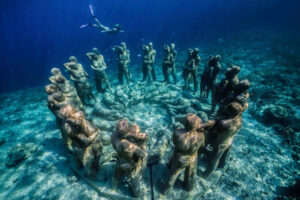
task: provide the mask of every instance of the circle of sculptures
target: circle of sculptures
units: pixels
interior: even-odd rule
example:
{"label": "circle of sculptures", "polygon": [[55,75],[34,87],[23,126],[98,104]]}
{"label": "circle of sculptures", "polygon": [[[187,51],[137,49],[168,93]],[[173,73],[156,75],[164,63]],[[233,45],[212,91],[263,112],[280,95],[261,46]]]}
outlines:
{"label": "circle of sculptures", "polygon": [[[165,80],[158,83],[154,64],[156,53],[152,43],[141,46],[144,52],[142,69],[143,75],[142,81],[134,82],[128,66],[130,62],[130,53],[123,41],[120,46],[114,47],[119,65],[118,76],[120,85],[112,87],[105,72],[107,67],[103,57],[97,48],[86,54],[91,62],[91,67],[94,71],[97,94],[95,95],[89,82],[89,76],[75,56],[71,56],[64,65],[70,75],[73,84],[63,76],[61,70],[57,68],[51,69],[50,83],[45,89],[48,96],[48,108],[54,115],[63,140],[72,156],[70,163],[75,172],[103,196],[112,199],[130,199],[131,194],[135,197],[157,199],[167,196],[173,199],[181,199],[192,195],[196,196],[203,195],[207,188],[216,182],[220,176],[220,170],[225,166],[235,134],[240,130],[242,123],[242,114],[248,107],[249,88],[250,84],[248,80],[239,81],[238,76],[241,67],[231,65],[225,72],[225,77],[217,84],[217,77],[221,69],[221,56],[210,56],[201,76],[200,87],[200,97],[195,95],[198,90],[198,70],[200,62],[199,49],[188,49],[188,57],[183,68],[182,76],[184,80],[183,88],[178,85],[178,79],[176,75],[176,52],[174,44],[164,46],[165,57],[162,66],[162,74]],[[211,92],[211,110],[206,109],[210,105],[199,100],[208,98]],[[189,92],[191,82],[194,87],[194,95]],[[170,75],[174,81],[171,85]],[[183,178],[179,175],[184,171]],[[124,76],[127,82],[124,86]],[[214,112],[218,105],[217,113]]]}

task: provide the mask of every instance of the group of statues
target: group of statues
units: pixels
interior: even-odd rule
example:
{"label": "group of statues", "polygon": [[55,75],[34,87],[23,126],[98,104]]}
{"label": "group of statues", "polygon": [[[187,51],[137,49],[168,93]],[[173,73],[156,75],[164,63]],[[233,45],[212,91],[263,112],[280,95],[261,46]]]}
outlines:
{"label": "group of statues", "polygon": [[[242,126],[242,114],[248,107],[249,90],[250,84],[248,80],[239,81],[238,74],[241,68],[233,65],[227,69],[223,79],[217,84],[217,76],[221,68],[220,62],[221,56],[210,56],[201,78],[200,96],[205,99],[211,91],[212,95],[212,106],[209,113],[214,113],[216,105],[220,106],[213,120],[205,121],[195,114],[191,113],[186,114],[184,121],[184,127],[176,129],[173,133],[173,139],[174,149],[173,154],[167,166],[169,170],[162,182],[161,193],[166,194],[172,190],[174,184],[180,173],[184,170],[184,186],[188,191],[192,190],[196,182],[197,173],[203,178],[208,177],[215,169],[224,167],[235,136]],[[83,105],[89,105],[92,100],[96,100],[88,80],[88,75],[75,57],[71,56],[68,63],[64,64],[70,74],[70,78],[73,82],[74,86],[64,77],[59,69],[54,67],[51,71],[50,84],[45,87],[48,95],[48,108],[54,115],[64,141],[68,149],[74,156],[79,166],[83,167],[87,176],[93,178],[99,168],[99,162],[103,152],[100,129],[91,124],[85,117]],[[141,196],[144,192],[141,186],[143,173],[147,166],[148,155],[147,148],[148,134],[141,132],[138,124],[132,124],[124,118],[117,122],[115,131],[111,135],[111,143],[117,154],[117,159],[111,183],[112,188],[116,188],[121,178],[126,177],[135,197]],[[95,72],[95,80],[97,91],[103,93],[106,89],[112,91],[105,72],[106,66],[103,57],[95,47],[92,52],[86,54],[91,61],[91,66]],[[189,87],[190,82],[194,82],[194,92],[198,87],[197,76],[200,59],[198,48],[188,50],[188,58],[183,69],[183,77],[185,81],[185,88]],[[153,63],[154,63],[156,53],[151,42],[148,46],[144,44],[143,81],[156,81],[156,76]],[[128,83],[132,80],[128,67],[130,60],[130,54],[126,47],[126,43],[120,45],[113,48],[118,55],[119,67],[119,80],[122,84],[124,75]],[[166,82],[170,83],[169,76],[172,75],[174,83],[178,82],[175,73],[175,60],[176,56],[175,45],[164,46],[166,56],[163,63],[163,74]],[[197,163],[199,159],[199,154],[203,154],[206,159],[206,169],[202,171],[197,170]]]}

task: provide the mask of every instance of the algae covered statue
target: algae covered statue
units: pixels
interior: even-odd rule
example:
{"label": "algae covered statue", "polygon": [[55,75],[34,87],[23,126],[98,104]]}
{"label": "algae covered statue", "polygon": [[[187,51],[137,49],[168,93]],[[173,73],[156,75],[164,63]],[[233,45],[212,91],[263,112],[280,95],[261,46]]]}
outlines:
{"label": "algae covered statue", "polygon": [[198,68],[201,60],[199,55],[199,49],[197,48],[193,49],[195,50],[189,49],[188,52],[188,58],[183,68],[183,72],[182,76],[183,76],[185,83],[185,89],[189,90],[189,85],[192,80],[194,87],[194,93],[196,93],[198,89],[198,82],[197,78],[198,74]]}
{"label": "algae covered statue", "polygon": [[205,178],[209,176],[215,169],[224,167],[226,163],[227,157],[228,159],[230,149],[232,145],[235,135],[240,129],[242,125],[242,114],[248,106],[247,105],[243,107],[242,105],[236,102],[231,102],[233,103],[228,104],[220,111],[216,117],[216,121],[214,126],[208,131],[207,136],[207,143],[214,149],[208,155],[207,167],[205,171],[201,173],[201,176]]}
{"label": "algae covered statue", "polygon": [[71,80],[75,81],[74,82],[75,87],[79,96],[81,100],[84,105],[88,105],[92,103],[90,102],[95,99],[95,98],[92,92],[92,89],[88,81],[89,76],[88,75],[81,65],[77,60],[75,56],[71,56],[69,59],[69,62],[64,64],[64,65],[68,71],[69,71]]}
{"label": "algae covered statue", "polygon": [[72,105],[68,105],[61,109],[60,110],[60,114],[63,118],[63,121],[61,131],[71,139],[71,143],[73,154],[79,166],[80,167],[84,167],[85,172],[88,177],[94,178],[98,169],[102,151],[102,143],[100,137],[100,130],[92,125],[89,121],[86,120],[83,112],[75,109]]}
{"label": "algae covered statue", "polygon": [[203,123],[202,124],[202,120],[196,115],[191,113],[186,115],[185,122],[185,128],[176,130],[173,135],[173,142],[175,146],[174,152],[170,162],[170,169],[163,186],[162,193],[166,194],[171,191],[176,180],[181,172],[185,169],[184,178],[184,184],[185,188],[189,191],[193,189],[195,182],[195,178],[197,170],[198,149],[205,146],[205,140],[204,131],[208,129],[215,124],[213,120]]}
{"label": "algae covered statue", "polygon": [[111,140],[113,147],[117,152],[117,161],[115,167],[114,174],[112,180],[112,187],[116,188],[120,179],[124,176],[127,178],[133,194],[133,196],[138,197],[142,196],[144,192],[143,192],[141,187],[143,171],[144,171],[147,165],[147,157],[146,143],[148,139],[148,135],[145,133],[141,133],[138,125],[134,124],[130,125],[126,119],[121,119],[116,126],[116,131],[111,135]]}
{"label": "algae covered statue", "polygon": [[127,81],[127,84],[131,83],[130,82],[130,73],[128,67],[128,66],[130,62],[130,51],[127,49],[126,44],[127,43],[123,42],[122,41],[121,46],[117,46],[113,47],[113,50],[117,53],[118,57],[117,58],[119,67],[118,71],[118,75],[120,84],[123,84],[123,77],[124,75]]}
{"label": "algae covered statue", "polygon": [[226,69],[225,76],[226,77],[222,79],[221,82],[216,85],[215,90],[212,94],[212,106],[210,112],[209,111],[210,114],[214,112],[217,104],[221,104],[220,103],[224,97],[225,98],[228,94],[232,93],[234,89],[239,83],[238,73],[240,72],[240,67],[238,66],[231,66],[231,67]]}
{"label": "algae covered statue", "polygon": [[215,89],[217,76],[219,73],[221,69],[221,63],[220,65],[221,56],[219,55],[215,55],[217,56],[210,56],[208,64],[205,68],[204,71],[201,76],[200,95],[201,98],[208,98],[210,91],[213,95]]}
{"label": "algae covered statue", "polygon": [[50,82],[57,87],[58,90],[64,94],[68,102],[75,107],[79,109],[82,109],[83,106],[77,93],[76,90],[69,80],[68,80],[62,75],[61,71],[57,68],[52,68],[51,71],[52,76],[49,77]]}
{"label": "algae covered statue", "polygon": [[[174,46],[171,45],[171,47],[167,45],[164,46],[165,54],[165,55],[162,68],[164,79],[164,83],[165,81],[168,85],[170,82],[170,77],[169,79],[170,74],[172,75],[174,84],[177,82],[175,71],[175,60],[176,52],[174,48],[175,48],[175,45],[172,43]],[[170,48],[173,47],[173,49]]]}
{"label": "algae covered statue", "polygon": [[143,61],[143,65],[142,69],[143,73],[143,81],[146,81],[147,79],[151,81],[151,77],[152,79],[152,81],[156,81],[156,75],[154,67],[155,58],[156,56],[156,52],[153,48],[153,43],[149,42],[149,44],[148,45],[144,45],[142,46],[144,54]]}
{"label": "algae covered statue", "polygon": [[106,84],[107,89],[111,92],[111,87],[108,81],[107,76],[105,72],[106,67],[107,68],[103,55],[100,54],[98,49],[97,48],[93,48],[93,51],[86,54],[89,59],[90,59],[91,63],[91,67],[94,71],[95,75],[95,83],[97,91],[97,92],[102,93],[106,92],[105,91],[105,87],[102,85]]}

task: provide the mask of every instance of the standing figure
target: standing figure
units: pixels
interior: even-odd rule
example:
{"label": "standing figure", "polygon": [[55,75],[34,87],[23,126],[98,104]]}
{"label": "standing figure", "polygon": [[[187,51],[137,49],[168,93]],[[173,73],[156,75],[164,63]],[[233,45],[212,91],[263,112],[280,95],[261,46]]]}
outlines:
{"label": "standing figure", "polygon": [[185,64],[183,71],[183,77],[185,81],[185,89],[189,89],[189,84],[191,80],[191,78],[194,84],[194,93],[196,93],[198,89],[198,83],[197,79],[198,73],[198,67],[200,63],[200,56],[198,55],[199,51],[198,47],[193,50],[191,49],[188,50],[188,59]]}
{"label": "standing figure", "polygon": [[175,64],[174,55],[171,50],[171,48],[167,45],[164,46],[165,54],[164,60],[163,62],[162,69],[164,77],[164,82],[167,82],[168,85],[170,82],[169,75],[172,74],[173,78],[173,82],[176,83],[176,77],[174,69],[175,69]]}
{"label": "standing figure", "polygon": [[233,92],[234,89],[239,83],[238,73],[240,72],[240,67],[238,66],[231,66],[231,67],[226,69],[225,76],[226,77],[222,79],[221,82],[216,85],[215,90],[212,94],[212,105],[211,109],[209,113],[211,114],[214,113],[215,109],[217,104],[221,104],[220,103],[224,97],[226,97],[229,93]]}
{"label": "standing figure", "polygon": [[141,188],[141,184],[143,172],[147,165],[147,156],[146,143],[148,139],[148,135],[145,133],[141,133],[138,125],[134,124],[130,125],[126,119],[121,119],[116,126],[116,132],[112,133],[111,140],[113,147],[117,152],[117,160],[114,173],[112,180],[112,187],[116,188],[120,179],[121,179],[125,174],[127,178],[132,191],[134,197],[139,197],[143,195]]}
{"label": "standing figure", "polygon": [[152,70],[151,72],[153,80],[154,81],[158,80],[156,79],[156,75],[154,65],[156,54],[156,50],[153,49],[153,43],[151,42],[150,41],[148,45],[149,47],[149,53],[151,58],[150,63]]}
{"label": "standing figure", "polygon": [[177,51],[175,49],[175,44],[173,43],[172,42],[170,46],[171,54],[172,52],[174,62],[173,63],[173,67],[172,71],[174,82],[175,83],[177,82],[176,71],[176,61]]}
{"label": "standing figure", "polygon": [[152,62],[151,59],[153,58],[151,58],[149,46],[145,45],[143,45],[143,68],[142,66],[143,74],[143,81],[147,81],[148,83],[152,83],[150,82],[154,81],[152,74],[153,69],[151,63]]}
{"label": "standing figure", "polygon": [[79,97],[84,105],[89,105],[91,100],[95,99],[95,98],[92,92],[92,89],[88,81],[89,76],[88,75],[85,71],[82,66],[77,60],[75,56],[71,56],[69,59],[70,62],[64,64],[64,65],[68,71],[69,71],[71,80],[75,81],[74,82],[75,87],[79,96]]}
{"label": "standing figure", "polygon": [[61,132],[71,138],[72,144],[73,154],[79,166],[80,167],[84,167],[85,172],[88,177],[94,178],[99,167],[99,162],[101,157],[102,149],[102,143],[100,137],[100,130],[92,125],[89,121],[86,120],[82,111],[79,111],[70,105],[68,105],[60,110],[60,114],[63,118],[63,122]]}
{"label": "standing figure", "polygon": [[128,67],[129,62],[130,64],[130,52],[126,47],[126,43],[122,41],[121,46],[116,46],[112,49],[118,54],[118,58],[117,58],[119,66],[119,70],[118,75],[120,84],[123,84],[123,77],[124,75],[127,81],[128,86],[130,82],[130,73]]}
{"label": "standing figure", "polygon": [[197,115],[191,113],[186,115],[185,129],[178,129],[174,132],[173,137],[173,142],[175,146],[174,152],[170,163],[171,167],[167,176],[162,192],[166,194],[171,191],[176,180],[180,173],[185,169],[184,176],[184,185],[187,190],[192,190],[195,182],[195,178],[197,170],[197,166],[198,150],[201,146],[202,148],[205,144],[205,140],[204,131],[208,129],[214,125],[214,121],[209,121],[203,124],[202,121]]}
{"label": "standing figure", "polygon": [[242,125],[242,114],[248,106],[242,107],[238,102],[233,102],[227,105],[223,108],[221,112],[219,112],[216,118],[216,122],[214,126],[208,131],[207,136],[207,144],[210,144],[213,150],[208,156],[207,167],[205,171],[200,174],[203,178],[207,177],[217,168],[222,168],[225,166],[229,153],[231,147],[236,133],[239,131]]}
{"label": "standing figure", "polygon": [[77,93],[76,90],[69,80],[68,80],[62,75],[61,71],[57,68],[52,68],[51,71],[52,76],[49,77],[50,82],[57,87],[58,90],[64,94],[66,98],[69,103],[70,104],[79,109],[83,109],[83,106]]}
{"label": "standing figure", "polygon": [[213,95],[215,89],[217,76],[219,73],[221,69],[221,63],[220,65],[221,56],[219,55],[215,55],[217,56],[210,56],[208,64],[204,70],[204,71],[201,76],[200,95],[201,98],[208,98],[210,90]]}
{"label": "standing figure", "polygon": [[90,52],[86,54],[89,59],[90,59],[91,63],[91,67],[94,71],[95,75],[95,81],[97,92],[102,93],[106,92],[105,91],[105,87],[104,89],[103,85],[105,83],[110,92],[112,91],[106,75],[105,70],[107,68],[103,55],[100,54],[97,48],[93,48],[93,52]]}

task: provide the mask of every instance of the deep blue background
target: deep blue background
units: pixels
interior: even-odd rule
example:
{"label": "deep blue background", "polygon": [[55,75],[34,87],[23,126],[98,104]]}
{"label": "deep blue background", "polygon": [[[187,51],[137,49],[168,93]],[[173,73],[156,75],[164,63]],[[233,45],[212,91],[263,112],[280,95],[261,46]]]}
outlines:
{"label": "deep blue background", "polygon": [[[30,87],[41,86],[47,83],[50,67],[61,67],[70,55],[76,55],[88,70],[88,61],[84,53],[96,45],[104,55],[105,60],[114,59],[114,54],[109,47],[122,41],[126,41],[132,53],[132,63],[140,63],[137,53],[141,53],[140,45],[144,42],[153,41],[157,49],[161,51],[161,44],[175,42],[180,50],[204,42],[215,41],[219,38],[232,35],[246,30],[250,31],[256,29],[264,30],[287,31],[299,29],[300,10],[300,0],[0,0],[0,93]],[[97,16],[104,25],[111,26],[116,23],[120,23],[125,28],[125,33],[111,36],[104,34],[93,28],[79,29],[80,25],[89,22],[91,18],[88,7],[89,4],[93,4]],[[114,70],[115,66],[110,62],[109,67]]]}

